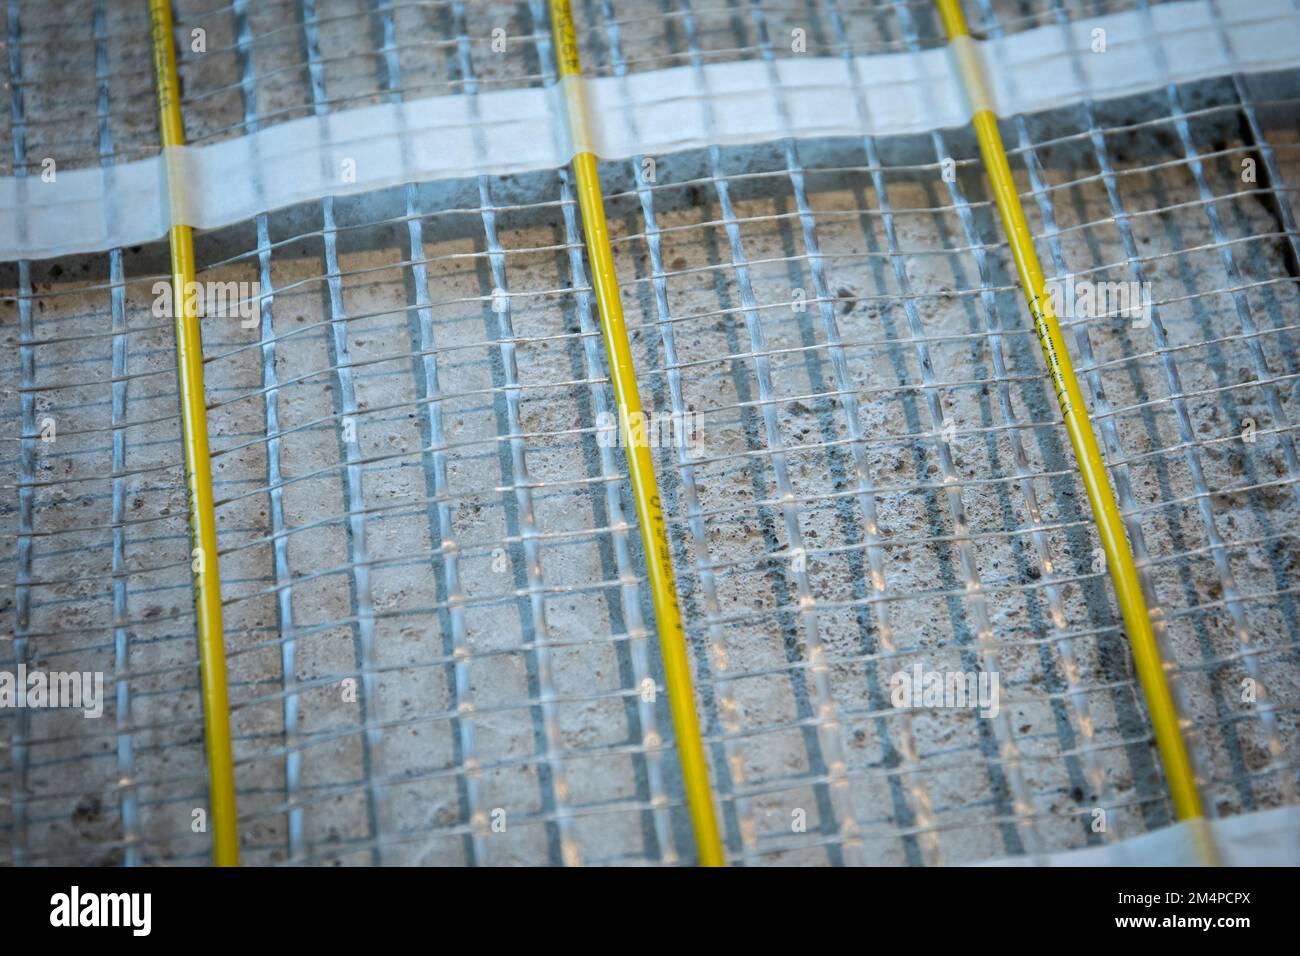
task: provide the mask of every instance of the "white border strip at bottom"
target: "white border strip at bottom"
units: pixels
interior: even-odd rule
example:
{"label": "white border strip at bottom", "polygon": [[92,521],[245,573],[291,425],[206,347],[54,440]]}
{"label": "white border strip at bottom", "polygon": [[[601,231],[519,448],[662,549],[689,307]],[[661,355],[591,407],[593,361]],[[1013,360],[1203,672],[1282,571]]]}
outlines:
{"label": "white border strip at bottom", "polygon": [[[33,156],[34,175],[0,178],[0,260],[36,259],[133,245],[162,237],[173,222],[210,230],[250,219],[261,213],[330,196],[356,194],[408,183],[559,168],[581,149],[608,159],[662,155],[696,148],[814,137],[909,134],[967,125],[971,115],[947,47],[923,51],[840,58],[789,56],[567,81],[584,84],[592,118],[590,143],[568,140],[563,86],[432,97],[288,121],[252,134],[209,145],[169,150],[167,156],[110,167],[57,171],[48,182],[40,173],[45,157]],[[1289,0],[1217,4],[1209,0],[1181,0],[1144,9],[1027,30],[1004,38],[966,44],[966,65],[983,60],[989,106],[1002,116],[1032,113],[1093,99],[1113,98],[1231,73],[1279,70],[1300,67],[1300,19]],[[186,207],[174,209],[168,202],[168,168]]]}
{"label": "white border strip at bottom", "polygon": [[1221,866],[1300,866],[1300,807],[1283,807],[1206,821],[1189,821],[1107,845],[1058,852],[1039,857],[1025,856],[986,862],[982,866],[1043,866],[1091,867],[1200,866],[1197,842],[1201,835],[1208,836],[1213,842]]}

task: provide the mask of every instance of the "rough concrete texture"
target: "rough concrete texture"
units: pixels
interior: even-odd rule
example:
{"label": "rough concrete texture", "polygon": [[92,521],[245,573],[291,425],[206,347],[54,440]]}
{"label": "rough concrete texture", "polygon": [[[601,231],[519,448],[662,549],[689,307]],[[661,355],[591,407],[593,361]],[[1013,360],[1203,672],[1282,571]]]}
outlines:
{"label": "rough concrete texture", "polygon": [[[698,415],[689,459],[673,446],[656,450],[718,804],[734,860],[755,863],[960,863],[1118,839],[1167,824],[1172,813],[1088,507],[970,135],[878,142],[883,197],[861,141],[824,141],[656,157],[655,182],[638,189],[633,161],[601,170],[643,399],[654,412]],[[261,283],[262,309],[203,322],[243,856],[248,863],[672,863],[694,859],[623,454],[596,441],[598,414],[612,406],[567,174],[551,173],[389,191],[331,203],[307,205],[196,238],[201,281]],[[1294,76],[1182,88],[1186,144],[1164,93],[1098,106],[1096,141],[1082,107],[1002,125],[1009,149],[1029,143],[1049,192],[1033,195],[1023,149],[1011,158],[1047,272],[1113,282],[1134,278],[1096,151],[1105,153],[1164,334],[1126,319],[1079,318],[1066,331],[1092,412],[1114,425],[1104,448],[1167,640],[1209,811],[1228,815],[1294,801],[1297,686],[1294,591],[1299,485],[1287,458],[1297,406],[1295,254],[1258,140],[1239,105],[1248,96],[1285,188],[1299,182]],[[164,244],[2,270],[4,468],[4,602],[30,667],[105,671],[109,706],[99,721],[56,710],[0,713],[0,846],[12,862],[203,863],[210,841],[192,825],[206,788],[172,329],[152,308],[168,254]],[[237,18],[177,7],[181,34],[203,23],[212,57],[183,53],[188,131],[193,142],[238,134],[244,115]],[[365,4],[319,3],[319,63],[332,109],[370,101],[387,82],[378,17]],[[312,103],[298,8],[270,4],[249,14],[252,33],[285,32],[255,53],[257,112],[272,121],[302,114]],[[460,89],[453,8],[397,7],[403,86],[422,96]],[[108,5],[114,72],[115,142],[144,154],[154,129],[149,108],[138,12]],[[894,709],[889,677],[918,663],[929,671],[997,671],[1003,696],[1001,721],[964,709]],[[465,22],[479,79],[521,86],[543,72],[531,41],[500,57],[487,48],[493,26],[521,38],[536,27],[529,6],[475,5]],[[623,55],[644,70],[685,63],[682,15],[621,3]],[[757,43],[748,6],[706,16],[700,42],[722,56]],[[613,62],[599,4],[578,4],[586,58],[603,71]],[[72,164],[96,162],[95,100],[27,101],[28,120],[66,101],[86,105]],[[862,46],[898,40],[894,14],[858,11],[848,29]],[[1272,725],[1241,692],[1252,670],[1274,704]],[[836,52],[825,8],[815,6],[814,52]],[[25,138],[29,160],[61,141],[34,123]],[[954,157],[965,219],[940,171]],[[23,51],[31,76],[58,65]],[[1060,238],[1048,242],[1044,195]]]}

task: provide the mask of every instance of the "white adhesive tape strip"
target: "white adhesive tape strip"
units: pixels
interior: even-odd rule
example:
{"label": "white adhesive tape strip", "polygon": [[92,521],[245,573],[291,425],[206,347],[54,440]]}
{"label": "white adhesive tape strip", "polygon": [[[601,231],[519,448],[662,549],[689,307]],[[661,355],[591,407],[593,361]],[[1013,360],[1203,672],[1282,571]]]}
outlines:
{"label": "white adhesive tape strip", "polygon": [[[137,244],[161,238],[174,221],[210,230],[295,204],[404,184],[561,167],[580,149],[611,159],[782,139],[915,133],[967,125],[973,105],[1007,116],[1125,95],[1230,73],[1287,69],[1300,66],[1300,22],[1289,0],[1261,0],[1214,9],[1207,0],[1182,0],[1151,8],[1028,30],[997,41],[972,41],[926,51],[843,58],[794,57],[673,68],[613,78],[568,79],[551,88],[478,93],[475,110],[464,94],[372,106],[277,124],[255,134],[208,145],[169,150],[165,158],[58,173],[53,183],[34,176],[0,178],[0,260],[35,259]],[[588,122],[571,137],[564,111],[575,96],[586,100]],[[970,104],[960,78],[963,73],[981,77]],[[1151,45],[1162,45],[1169,73],[1163,73]],[[1101,30],[1105,52],[1093,52]]]}
{"label": "white adhesive tape strip", "polygon": [[202,196],[192,188],[198,181],[199,172],[202,168],[201,163],[196,161],[202,156],[189,146],[173,146],[162,149],[162,160],[164,168],[163,179],[166,184],[165,203],[161,218],[170,225],[185,225],[191,223],[196,216],[190,206],[190,196]]}
{"label": "white adhesive tape strip", "polygon": [[587,89],[589,82],[578,76],[566,76],[552,88],[558,91],[560,103],[557,115],[568,138],[561,151],[570,158],[582,153],[591,152],[601,155],[600,145],[594,137],[587,100]]}
{"label": "white adhesive tape strip", "polygon": [[1041,857],[1023,856],[979,864],[983,866],[1066,866],[1073,867],[1198,866],[1203,864],[1198,842],[1207,839],[1212,842],[1219,866],[1300,866],[1300,807],[1281,807],[1211,820],[1187,821],[1110,844],[1051,853]]}
{"label": "white adhesive tape strip", "polygon": [[963,89],[968,113],[972,117],[981,112],[988,111],[996,111],[997,105],[989,90],[982,65],[979,45],[967,35],[951,38],[948,48],[953,61],[954,71],[959,78]]}

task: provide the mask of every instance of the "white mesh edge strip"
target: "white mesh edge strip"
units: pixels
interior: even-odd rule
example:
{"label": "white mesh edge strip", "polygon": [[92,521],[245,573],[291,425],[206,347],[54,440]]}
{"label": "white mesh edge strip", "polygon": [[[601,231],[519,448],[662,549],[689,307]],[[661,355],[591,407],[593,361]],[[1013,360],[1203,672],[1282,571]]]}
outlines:
{"label": "white mesh edge strip", "polygon": [[1221,866],[1300,866],[1300,807],[1282,807],[1212,820],[1188,821],[1106,845],[1059,852],[1039,857],[1027,856],[1010,858],[977,864],[983,866],[1199,866],[1198,841],[1212,840]]}
{"label": "white mesh edge strip", "polygon": [[[946,48],[856,57],[869,122],[858,122],[848,62],[841,58],[794,57],[777,59],[774,72],[763,60],[705,65],[705,84],[692,66],[606,78],[566,80],[584,84],[591,121],[581,143],[571,142],[563,112],[573,91],[565,86],[479,93],[476,119],[465,95],[441,96],[299,119],[216,144],[168,150],[166,156],[108,167],[59,172],[52,183],[37,175],[0,178],[0,260],[37,259],[132,245],[160,238],[174,222],[211,230],[290,205],[409,183],[559,168],[581,149],[608,159],[671,153],[711,145],[736,145],[781,139],[915,133],[967,125],[972,114],[958,74],[986,62],[987,91],[976,104],[1006,116],[1032,113],[1092,99],[1106,99],[1236,72],[1257,72],[1300,67],[1300,22],[1288,0],[1259,0],[1215,13],[1207,0],[1185,0],[1152,8],[1153,36],[1142,14],[1132,11],[1028,30],[1003,39],[965,43],[955,53]],[[1162,74],[1151,44],[1162,43],[1170,73]],[[169,193],[186,197],[181,210],[168,200]],[[1074,56],[1083,70],[1062,68]],[[701,107],[702,95],[710,97],[712,110]],[[1104,35],[1104,52],[1093,52]]]}

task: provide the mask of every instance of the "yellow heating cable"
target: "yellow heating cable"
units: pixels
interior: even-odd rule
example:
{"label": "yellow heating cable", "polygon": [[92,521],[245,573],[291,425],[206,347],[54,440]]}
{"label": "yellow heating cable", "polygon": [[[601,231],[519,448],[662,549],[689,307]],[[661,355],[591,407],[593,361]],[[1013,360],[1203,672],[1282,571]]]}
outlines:
{"label": "yellow heating cable", "polygon": [[[195,286],[195,264],[191,227],[177,224],[170,227],[173,304],[176,326],[179,384],[192,530],[197,624],[209,783],[209,795],[214,864],[233,867],[239,864],[239,847],[215,521],[208,438],[201,340],[196,296],[188,294]],[[153,53],[163,156],[167,164],[173,223],[182,199],[179,178],[171,175],[172,165],[185,141],[173,39],[173,23],[169,0],[150,0]]]}
{"label": "yellow heating cable", "polygon": [[573,161],[586,244],[623,437],[657,623],[666,682],[687,801],[701,866],[725,866],[725,856],[717,823],[693,691],[688,656],[658,484],[647,442],[637,434],[642,412],[604,210],[595,154],[586,148],[588,119],[581,78],[581,67],[569,0],[550,0],[550,12],[560,83],[564,85],[569,126],[576,152]]}
{"label": "yellow heating cable", "polygon": [[1200,818],[1203,812],[1188,752],[1147,609],[1133,557],[1078,382],[1073,369],[998,130],[997,119],[978,62],[978,56],[958,0],[936,0],[973,113],[972,122],[1035,325],[1094,516],[1123,617],[1177,817],[1182,821]]}

